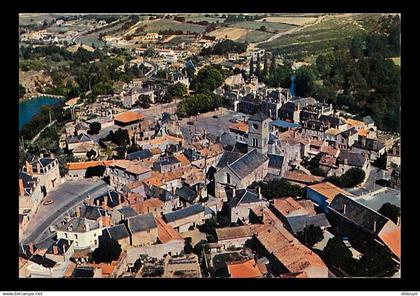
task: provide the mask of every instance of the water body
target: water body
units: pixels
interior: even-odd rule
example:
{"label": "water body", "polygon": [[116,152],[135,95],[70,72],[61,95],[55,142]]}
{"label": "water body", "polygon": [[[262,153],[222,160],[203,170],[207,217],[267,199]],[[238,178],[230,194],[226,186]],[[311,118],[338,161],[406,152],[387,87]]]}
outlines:
{"label": "water body", "polygon": [[296,77],[294,73],[291,77],[290,93],[291,97],[295,97],[295,79]]}
{"label": "water body", "polygon": [[34,116],[38,113],[41,107],[45,105],[53,105],[59,102],[60,100],[61,99],[50,97],[37,97],[20,103],[19,104],[19,129],[20,131],[23,126],[23,125],[29,122],[32,118]]}

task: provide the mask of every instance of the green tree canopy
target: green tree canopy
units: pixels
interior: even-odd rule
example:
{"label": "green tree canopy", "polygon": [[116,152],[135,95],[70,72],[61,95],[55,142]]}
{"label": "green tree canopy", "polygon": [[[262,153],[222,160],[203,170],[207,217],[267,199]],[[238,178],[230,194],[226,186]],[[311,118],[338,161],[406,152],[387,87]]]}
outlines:
{"label": "green tree canopy", "polygon": [[341,268],[347,271],[351,266],[353,262],[353,256],[351,252],[340,238],[336,236],[330,239],[329,240],[323,252],[323,258],[327,263],[332,265],[338,268]]}
{"label": "green tree canopy", "polygon": [[305,97],[313,95],[315,88],[315,83],[316,77],[311,67],[301,66],[296,72],[295,87],[295,91],[296,95],[301,97]]}
{"label": "green tree canopy", "polygon": [[99,247],[95,249],[93,253],[92,254],[92,258],[95,263],[110,263],[118,259],[120,255],[122,250],[120,244],[116,240],[109,238],[105,236],[99,236]]}
{"label": "green tree canopy", "polygon": [[397,224],[398,222],[398,220],[401,214],[401,209],[397,206],[394,205],[390,203],[386,203],[382,205],[382,206],[378,211],[379,213],[388,218],[392,221]]}

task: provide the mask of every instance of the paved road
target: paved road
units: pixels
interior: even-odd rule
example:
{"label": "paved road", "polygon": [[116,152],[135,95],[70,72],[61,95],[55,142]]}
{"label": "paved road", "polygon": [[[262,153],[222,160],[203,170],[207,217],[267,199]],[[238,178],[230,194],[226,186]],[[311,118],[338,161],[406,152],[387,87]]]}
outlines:
{"label": "paved road", "polygon": [[48,228],[59,220],[64,215],[86,199],[88,196],[95,197],[107,192],[110,189],[105,182],[101,181],[79,180],[81,181],[68,181],[61,185],[57,190],[52,192],[47,195],[47,197],[55,202],[53,204],[46,206],[40,205],[40,207],[30,221],[21,239],[22,243],[26,244],[30,242],[36,243]]}

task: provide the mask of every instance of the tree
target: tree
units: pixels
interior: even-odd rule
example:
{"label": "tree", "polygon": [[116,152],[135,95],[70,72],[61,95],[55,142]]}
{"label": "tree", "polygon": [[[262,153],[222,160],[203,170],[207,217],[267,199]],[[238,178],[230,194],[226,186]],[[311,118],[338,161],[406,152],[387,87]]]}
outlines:
{"label": "tree", "polygon": [[325,262],[337,268],[341,268],[347,271],[351,266],[353,261],[353,257],[352,252],[348,249],[344,243],[339,237],[335,236],[328,241],[326,246],[323,252],[323,258]]}
{"label": "tree", "polygon": [[102,235],[103,236],[99,236],[99,247],[95,249],[91,256],[92,256],[93,261],[96,263],[110,263],[118,259],[120,255],[122,250],[120,245],[117,241],[106,236]]}
{"label": "tree", "polygon": [[363,47],[362,40],[359,36],[355,36],[352,40],[350,46],[350,54],[353,58],[357,59],[363,57]]}
{"label": "tree", "polygon": [[327,181],[341,188],[349,188],[354,187],[360,184],[364,181],[365,177],[365,173],[362,169],[358,168],[352,168],[347,171],[347,172],[340,176],[333,176],[326,178],[326,182]]}
{"label": "tree", "polygon": [[356,266],[356,276],[367,277],[389,277],[395,274],[398,270],[398,264],[393,260],[392,253],[384,246],[383,246],[377,244],[367,249],[365,253],[361,257],[358,262]]}
{"label": "tree", "polygon": [[85,178],[91,178],[95,176],[102,177],[105,172],[106,169],[105,166],[101,165],[97,165],[99,166],[88,167],[86,170],[85,174]]}
{"label": "tree", "polygon": [[259,51],[257,54],[255,74],[258,77],[260,77],[260,56]]}
{"label": "tree", "polygon": [[303,66],[296,70],[295,88],[295,92],[297,96],[303,97],[307,97],[313,95],[315,89],[315,85],[314,82],[316,79],[316,77],[313,71],[310,67]]}
{"label": "tree", "polygon": [[382,205],[378,212],[384,216],[388,218],[396,224],[398,223],[398,220],[401,214],[401,209],[397,206],[394,205],[390,203],[386,203]]}
{"label": "tree", "polygon": [[297,185],[294,185],[285,180],[281,179],[279,180],[273,180],[266,183],[262,182],[255,182],[249,186],[254,189],[258,186],[261,187],[261,191],[262,195],[268,199],[270,199],[289,196],[294,197],[299,196],[303,196],[306,190]]}
{"label": "tree", "polygon": [[141,95],[139,96],[138,105],[141,106],[143,108],[147,109],[151,106],[150,105],[152,102],[149,95]]}
{"label": "tree", "polygon": [[225,78],[222,72],[222,70],[214,65],[206,66],[198,72],[196,77],[193,80],[191,84],[191,89],[198,93],[210,93],[223,84]]}
{"label": "tree", "polygon": [[217,108],[222,106],[222,99],[220,96],[213,93],[205,93],[201,94],[197,94],[192,96],[189,96],[183,99],[178,106],[178,110],[177,112],[178,116],[183,117],[188,117],[196,115],[199,113],[204,113],[215,110]]}
{"label": "tree", "polygon": [[259,30],[264,32],[268,30],[267,29],[265,26],[261,26],[259,29]]}
{"label": "tree", "polygon": [[182,99],[188,92],[186,85],[183,84],[178,82],[178,83],[172,85],[168,87],[166,94],[166,102],[171,102],[175,99]]}
{"label": "tree", "polygon": [[98,134],[101,129],[101,124],[98,122],[92,122],[91,124],[90,122],[89,128],[90,134]]}
{"label": "tree", "polygon": [[274,54],[273,52],[271,59],[270,72],[269,70],[270,76],[270,78],[274,76],[276,71],[276,59]]}
{"label": "tree", "polygon": [[95,158],[97,154],[95,150],[92,149],[86,153],[86,158],[89,160],[91,160]]}
{"label": "tree", "polygon": [[263,76],[263,80],[267,81],[269,77],[268,60],[268,55],[267,52],[264,56],[264,63]]}
{"label": "tree", "polygon": [[297,233],[297,236],[300,241],[306,245],[310,247],[319,242],[324,238],[322,229],[320,227],[316,227],[312,225],[307,226],[309,227],[305,227],[303,231]]}
{"label": "tree", "polygon": [[184,249],[183,249],[185,254],[189,254],[193,253],[194,249],[191,243],[192,243],[191,238],[186,238],[184,242]]}

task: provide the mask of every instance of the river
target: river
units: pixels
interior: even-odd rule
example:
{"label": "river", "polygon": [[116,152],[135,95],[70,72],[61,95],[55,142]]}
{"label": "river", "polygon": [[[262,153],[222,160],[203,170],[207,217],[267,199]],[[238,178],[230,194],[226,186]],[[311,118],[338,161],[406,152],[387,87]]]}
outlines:
{"label": "river", "polygon": [[60,101],[60,99],[51,97],[37,97],[32,99],[19,103],[19,129],[20,131],[23,126],[23,125],[29,122],[32,118],[34,116],[39,112],[40,108],[44,105],[53,105]]}

